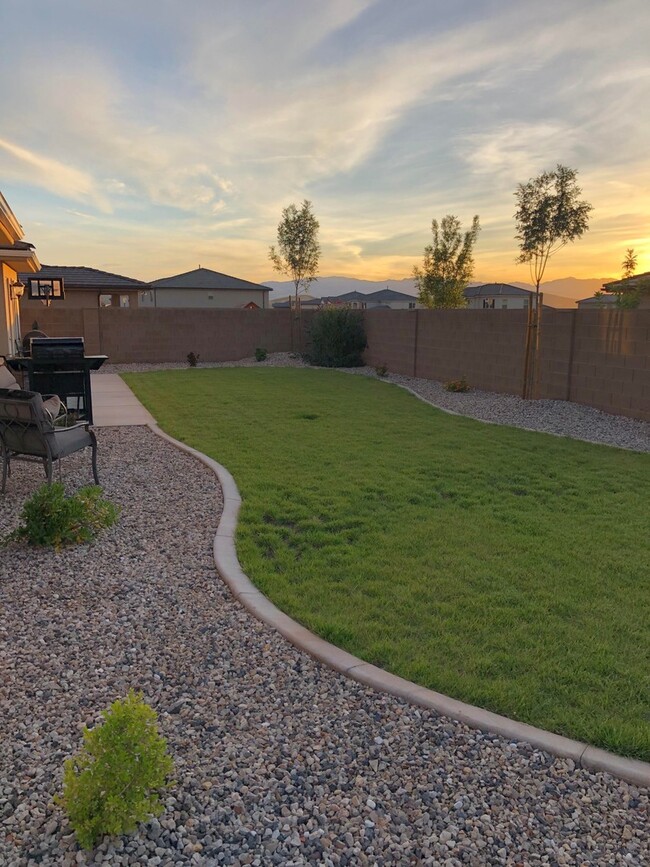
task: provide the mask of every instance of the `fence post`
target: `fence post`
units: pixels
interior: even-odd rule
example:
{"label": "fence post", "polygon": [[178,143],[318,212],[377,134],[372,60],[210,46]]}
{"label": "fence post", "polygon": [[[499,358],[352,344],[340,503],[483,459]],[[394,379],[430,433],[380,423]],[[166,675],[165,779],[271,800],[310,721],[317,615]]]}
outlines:
{"label": "fence post", "polygon": [[579,312],[579,307],[578,309],[571,311],[572,317],[572,321],[570,333],[569,352],[568,359],[566,400],[570,401],[571,399],[574,355],[575,345],[575,336],[576,332],[577,316]]}
{"label": "fence post", "polygon": [[413,351],[413,377],[417,379],[417,363],[418,347],[419,325],[419,310],[415,309],[415,312],[414,348]]}

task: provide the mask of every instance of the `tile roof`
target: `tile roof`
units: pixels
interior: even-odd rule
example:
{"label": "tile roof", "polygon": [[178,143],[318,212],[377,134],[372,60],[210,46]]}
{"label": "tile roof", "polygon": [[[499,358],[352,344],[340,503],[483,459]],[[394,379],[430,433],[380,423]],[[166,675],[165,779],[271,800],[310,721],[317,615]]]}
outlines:
{"label": "tile roof", "polygon": [[479,297],[510,296],[527,296],[533,293],[529,290],[525,290],[508,284],[498,283],[489,283],[476,286],[469,286],[464,291],[465,298]]}
{"label": "tile roof", "polygon": [[63,277],[65,288],[102,289],[141,289],[149,284],[139,280],[84,266],[62,266],[42,265],[41,270],[34,273],[21,273],[20,278],[24,282],[31,278],[46,278]]}
{"label": "tile roof", "polygon": [[237,278],[204,268],[199,268],[192,271],[177,275],[152,281],[150,285],[155,288],[160,289],[168,288],[173,289],[197,289],[220,290],[239,289],[243,290],[274,291],[270,287]]}

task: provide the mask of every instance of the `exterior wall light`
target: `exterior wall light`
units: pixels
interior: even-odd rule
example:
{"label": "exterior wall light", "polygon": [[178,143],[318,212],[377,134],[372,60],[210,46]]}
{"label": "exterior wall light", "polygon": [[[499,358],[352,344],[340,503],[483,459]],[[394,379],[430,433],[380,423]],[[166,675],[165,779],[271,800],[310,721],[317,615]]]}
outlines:
{"label": "exterior wall light", "polygon": [[10,283],[11,297],[15,300],[19,300],[23,297],[25,289],[25,285],[19,280]]}

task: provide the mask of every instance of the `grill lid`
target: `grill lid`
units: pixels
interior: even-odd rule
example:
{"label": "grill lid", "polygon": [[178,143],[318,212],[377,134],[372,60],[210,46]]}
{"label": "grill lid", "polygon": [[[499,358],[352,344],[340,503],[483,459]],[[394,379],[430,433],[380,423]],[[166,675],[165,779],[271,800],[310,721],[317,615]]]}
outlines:
{"label": "grill lid", "polygon": [[52,338],[40,337],[35,337],[30,340],[31,352],[32,359],[76,359],[84,357],[84,337],[56,337]]}

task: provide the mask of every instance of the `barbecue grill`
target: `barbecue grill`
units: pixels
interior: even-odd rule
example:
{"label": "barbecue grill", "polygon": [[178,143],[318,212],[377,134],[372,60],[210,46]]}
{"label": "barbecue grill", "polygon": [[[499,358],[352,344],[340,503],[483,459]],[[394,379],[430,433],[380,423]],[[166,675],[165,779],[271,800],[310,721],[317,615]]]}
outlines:
{"label": "barbecue grill", "polygon": [[15,370],[26,370],[28,375],[29,389],[42,394],[57,394],[66,405],[68,410],[76,413],[79,419],[93,424],[90,371],[99,369],[106,359],[106,356],[85,356],[84,337],[59,337],[53,338],[35,337],[30,340],[31,357],[16,357],[7,359],[8,366]]}

